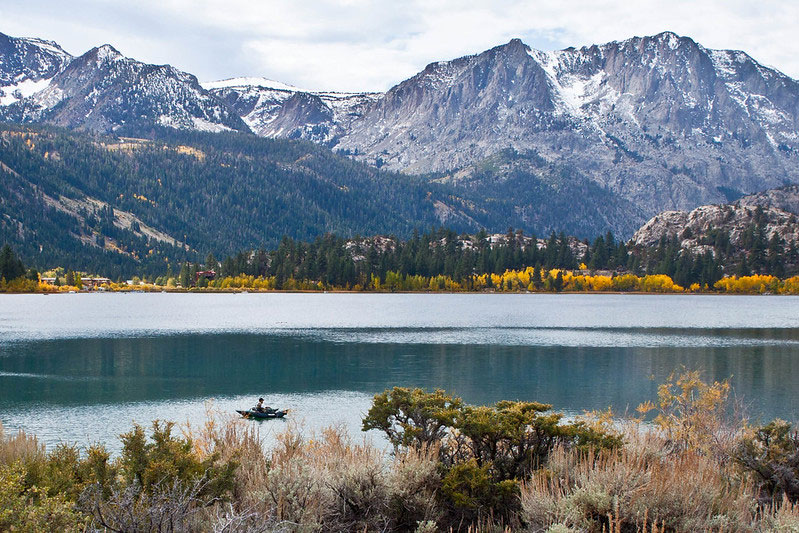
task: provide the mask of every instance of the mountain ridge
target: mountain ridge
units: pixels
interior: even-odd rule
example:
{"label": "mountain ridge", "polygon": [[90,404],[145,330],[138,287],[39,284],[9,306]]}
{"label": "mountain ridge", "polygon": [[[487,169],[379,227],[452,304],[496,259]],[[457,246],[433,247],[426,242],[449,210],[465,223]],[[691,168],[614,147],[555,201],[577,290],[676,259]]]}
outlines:
{"label": "mountain ridge", "polygon": [[711,50],[689,38],[664,31],[656,35],[553,51],[534,50],[518,38],[480,53],[428,64],[423,70],[382,93],[340,93],[332,91],[307,91],[265,78],[235,78],[200,84],[196,77],[167,65],[150,65],[125,57],[110,45],[102,45],[74,58],[54,43],[37,39],[0,37],[0,119],[25,123],[46,123],[71,129],[152,138],[165,127],[177,130],[236,131],[264,137],[309,140],[374,167],[422,175],[420,179],[447,185],[449,192],[433,201],[438,219],[466,224],[512,225],[539,232],[564,230],[587,236],[610,229],[626,237],[651,216],[662,211],[729,201],[746,194],[799,181],[799,82],[758,63],[743,51]]}

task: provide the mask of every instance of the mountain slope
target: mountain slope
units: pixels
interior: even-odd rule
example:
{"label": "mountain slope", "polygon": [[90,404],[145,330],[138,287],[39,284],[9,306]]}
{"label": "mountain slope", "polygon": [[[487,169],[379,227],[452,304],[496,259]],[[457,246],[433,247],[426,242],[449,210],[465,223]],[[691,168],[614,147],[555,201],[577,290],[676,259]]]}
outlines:
{"label": "mountain slope", "polygon": [[411,173],[470,171],[470,167],[506,148],[535,153],[553,163],[568,166],[630,202],[648,216],[666,209],[689,209],[704,203],[729,201],[740,195],[799,181],[799,84],[793,79],[760,64],[743,52],[708,49],[690,39],[667,32],[649,37],[640,37],[577,49],[544,52],[533,49],[516,39],[480,54],[429,64],[422,72],[370,100],[359,103],[354,114],[337,117],[311,98],[290,100],[300,93],[287,91],[283,98],[266,106],[255,104],[246,111],[262,123],[282,125],[254,130],[265,136],[298,136],[320,142],[372,164]]}
{"label": "mountain slope", "polygon": [[206,131],[249,131],[242,119],[215,97],[207,93],[193,76],[168,65],[150,65],[125,57],[109,45],[103,45],[73,59],[51,78],[45,87],[25,98],[0,109],[0,118],[15,122],[30,122],[45,123],[73,129],[103,132],[122,131],[137,133],[159,126]]}
{"label": "mountain slope", "polygon": [[14,38],[0,33],[0,106],[7,106],[35,93],[45,88],[51,79],[59,72],[72,60],[72,56],[54,42],[31,38]]}
{"label": "mountain slope", "polygon": [[164,268],[164,262],[199,257],[211,251],[219,255],[257,246],[275,246],[284,235],[307,240],[331,231],[344,235],[383,233],[409,234],[414,227],[434,225],[437,220],[432,198],[435,192],[416,179],[375,170],[308,142],[262,139],[251,135],[183,133],[167,129],[159,133],[160,141],[69,133],[58,129],[26,126],[4,126],[0,130],[0,242],[9,241],[28,263],[41,267],[71,261],[74,268],[87,264],[104,266],[129,275],[137,269]]}

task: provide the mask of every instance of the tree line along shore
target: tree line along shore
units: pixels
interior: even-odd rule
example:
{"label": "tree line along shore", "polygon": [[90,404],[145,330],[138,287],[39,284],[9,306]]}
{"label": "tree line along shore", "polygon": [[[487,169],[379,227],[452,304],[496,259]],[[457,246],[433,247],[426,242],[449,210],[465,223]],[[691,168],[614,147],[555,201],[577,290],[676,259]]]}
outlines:
{"label": "tree line along shore", "polygon": [[617,241],[611,233],[597,237],[592,243],[560,234],[542,240],[511,229],[505,234],[460,234],[441,228],[422,234],[416,232],[407,240],[383,236],[345,239],[329,233],[309,242],[284,238],[274,250],[246,250],[218,261],[210,252],[204,262],[166,263],[161,274],[112,280],[61,267],[45,271],[41,276],[35,269],[26,269],[10,247],[4,246],[0,255],[0,290],[11,292],[52,292],[99,288],[103,290],[196,290],[430,292],[606,292],[796,294],[799,288],[799,255],[792,241],[788,246],[776,236],[768,240],[756,224],[740,239],[747,247],[733,247],[728,239],[719,236],[695,252],[681,247],[679,239],[664,238],[650,247]]}

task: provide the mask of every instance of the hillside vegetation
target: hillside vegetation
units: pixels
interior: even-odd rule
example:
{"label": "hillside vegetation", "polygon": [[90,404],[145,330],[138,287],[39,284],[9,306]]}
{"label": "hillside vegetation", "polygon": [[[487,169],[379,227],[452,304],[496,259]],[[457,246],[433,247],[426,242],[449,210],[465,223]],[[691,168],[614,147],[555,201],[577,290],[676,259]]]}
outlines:
{"label": "hillside vegetation", "polygon": [[0,241],[12,244],[26,262],[42,266],[69,265],[114,276],[160,271],[166,263],[194,259],[212,250],[220,254],[260,245],[275,246],[283,235],[308,239],[332,230],[347,235],[358,233],[409,233],[414,226],[432,224],[436,221],[430,190],[414,179],[379,171],[336,155],[308,142],[261,139],[250,135],[161,132],[159,141],[74,134],[42,127],[2,126],[0,136]]}

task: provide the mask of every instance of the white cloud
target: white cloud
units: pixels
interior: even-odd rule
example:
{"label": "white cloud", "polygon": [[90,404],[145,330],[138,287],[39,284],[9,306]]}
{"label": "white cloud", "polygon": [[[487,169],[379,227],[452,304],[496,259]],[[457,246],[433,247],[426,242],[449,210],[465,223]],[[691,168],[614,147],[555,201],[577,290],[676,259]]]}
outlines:
{"label": "white cloud", "polygon": [[5,0],[0,8],[0,31],[14,35],[34,35],[56,40],[74,54],[108,41],[126,54],[148,62],[170,63],[208,79],[245,75],[263,76],[314,89],[357,90],[383,90],[415,73],[431,62],[479,52],[518,36],[532,46],[546,49],[586,45],[671,30],[688,36],[709,47],[743,49],[763,63],[777,67],[793,77],[799,77],[799,2],[734,0],[573,0],[567,3],[553,0],[440,1],[324,0],[301,2],[281,0],[145,0],[125,4],[111,0],[39,1]]}

